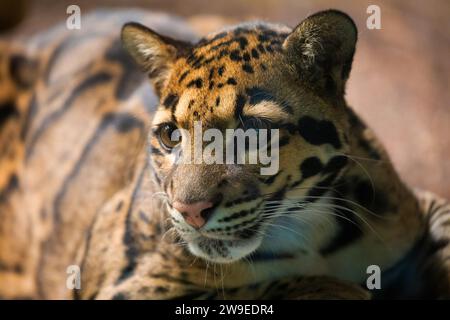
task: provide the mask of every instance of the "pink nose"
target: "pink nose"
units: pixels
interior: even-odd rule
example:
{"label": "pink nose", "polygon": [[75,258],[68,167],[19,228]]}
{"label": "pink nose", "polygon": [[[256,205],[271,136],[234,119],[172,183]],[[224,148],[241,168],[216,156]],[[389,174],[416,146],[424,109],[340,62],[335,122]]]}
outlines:
{"label": "pink nose", "polygon": [[182,214],[186,222],[193,227],[197,229],[202,227],[207,221],[211,213],[210,210],[205,210],[213,207],[213,202],[201,201],[189,204],[184,203],[177,201],[173,202],[173,207]]}

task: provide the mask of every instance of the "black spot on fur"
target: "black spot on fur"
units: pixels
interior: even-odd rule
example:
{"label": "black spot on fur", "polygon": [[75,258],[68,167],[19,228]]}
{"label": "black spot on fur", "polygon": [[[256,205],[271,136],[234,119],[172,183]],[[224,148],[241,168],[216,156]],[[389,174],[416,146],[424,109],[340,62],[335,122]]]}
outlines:
{"label": "black spot on fur", "polygon": [[212,57],[211,57],[207,59],[202,63],[205,65],[207,65],[211,63],[215,58],[214,56]]}
{"label": "black spot on fur", "polygon": [[323,165],[319,158],[315,157],[309,157],[302,162],[300,166],[300,169],[302,173],[302,179],[306,179],[310,177],[314,176],[318,174],[322,171],[323,167]]}
{"label": "black spot on fur", "polygon": [[37,69],[38,65],[36,61],[32,60],[20,55],[11,56],[9,68],[10,76],[17,86],[21,88],[26,89],[32,86],[35,81],[37,74]]}
{"label": "black spot on fur", "polygon": [[224,65],[223,67],[222,65],[218,70],[219,77],[220,76],[222,76],[225,69]]}
{"label": "black spot on fur", "polygon": [[12,264],[8,264],[2,261],[0,261],[0,272],[6,272],[18,274],[22,274],[24,271],[24,270],[23,266],[17,263]]}
{"label": "black spot on fur", "polygon": [[242,69],[246,72],[249,73],[253,73],[254,71],[251,65],[247,63],[246,63],[242,65]]}
{"label": "black spot on fur", "polygon": [[285,135],[286,136],[282,136],[279,141],[279,147],[282,147],[286,145],[290,142],[290,140],[289,136]]}
{"label": "black spot on fur", "polygon": [[212,67],[209,72],[208,80],[212,81],[210,80],[212,79],[214,75],[215,69],[216,68]]}
{"label": "black spot on fur", "polygon": [[258,225],[251,228],[247,228],[243,230],[239,231],[238,231],[234,234],[241,239],[248,239],[252,238],[258,233],[258,229],[259,225]]}
{"label": "black spot on fur", "polygon": [[369,154],[370,157],[374,159],[379,160],[381,159],[381,157],[379,153],[373,145],[371,145],[371,143],[365,139],[359,139],[358,141],[358,145]]}
{"label": "black spot on fur", "polygon": [[230,59],[233,61],[241,61],[242,58],[241,57],[239,53],[239,50],[235,50],[231,51],[230,55]]}
{"label": "black spot on fur", "polygon": [[159,156],[163,155],[163,154],[160,149],[159,149],[156,147],[152,145],[150,145],[149,148],[149,152],[153,155]]}
{"label": "black spot on fur", "polygon": [[254,47],[251,51],[251,54],[253,58],[257,59],[259,58],[259,54],[258,52]]}
{"label": "black spot on fur", "polygon": [[9,120],[7,119],[19,117],[19,112],[15,105],[12,101],[8,101],[0,105],[0,128]]}
{"label": "black spot on fur", "polygon": [[246,47],[248,43],[248,41],[245,37],[241,37],[239,38],[238,39],[239,45],[241,50],[244,50]]}
{"label": "black spot on fur", "polygon": [[[287,191],[287,187],[285,184],[283,187],[275,192],[268,198],[268,202],[271,201],[275,201],[282,200],[284,197]],[[264,206],[267,207],[267,206],[268,205]]]}
{"label": "black spot on fur", "polygon": [[330,144],[338,150],[341,146],[341,145],[335,125],[331,121],[323,120],[317,120],[309,116],[304,116],[299,120],[298,125],[298,129],[301,136],[309,143],[315,145]]}
{"label": "black spot on fur", "polygon": [[370,183],[368,181],[362,180],[364,181],[359,181],[356,185],[354,192],[356,200],[362,205],[364,206],[368,206],[371,202],[373,199],[374,192],[372,188]]}
{"label": "black spot on fur", "polygon": [[178,95],[174,94],[170,94],[164,99],[163,104],[166,108],[168,108],[173,109],[176,105],[177,104],[179,99]]}
{"label": "black spot on fur", "polygon": [[246,102],[246,97],[243,95],[239,94],[236,96],[235,107],[235,118],[237,119],[242,113],[243,108]]}
{"label": "black spot on fur", "polygon": [[189,69],[188,71],[186,71],[181,75],[179,79],[179,83],[181,83],[186,77],[189,73]]}
{"label": "black spot on fur", "polygon": [[271,176],[263,181],[265,184],[270,185],[274,182],[277,176],[279,176],[282,171],[280,169],[277,173]]}
{"label": "black spot on fur", "polygon": [[246,89],[246,92],[249,96],[249,102],[251,105],[255,105],[263,101],[275,101],[275,99],[273,95],[267,91],[258,87],[254,87]]}
{"label": "black spot on fur", "polygon": [[156,286],[158,287],[155,287],[154,292],[158,294],[163,294],[168,292],[169,291],[168,288],[160,286]]}
{"label": "black spot on fur", "polygon": [[264,46],[262,44],[258,44],[257,47],[260,53],[263,54],[266,52]]}
{"label": "black spot on fur", "polygon": [[229,50],[225,49],[224,49],[220,51],[219,54],[218,59],[219,57],[219,59],[224,57],[225,56],[229,55]]}
{"label": "black spot on fur", "polygon": [[11,174],[9,178],[9,180],[5,188],[1,190],[0,191],[0,202],[2,202],[6,200],[9,194],[15,190],[19,187],[19,180],[17,175],[15,174]]}
{"label": "black spot on fur", "polygon": [[203,63],[204,57],[205,56],[201,55],[198,57],[192,62],[191,66],[195,69],[197,69],[201,67]]}
{"label": "black spot on fur", "polygon": [[355,181],[353,192],[355,198],[358,203],[364,207],[372,211],[376,214],[382,214],[387,211],[390,205],[387,195],[381,190],[373,187],[369,180],[361,180],[356,182]]}
{"label": "black spot on fur", "polygon": [[194,54],[196,53],[192,53],[187,57],[186,61],[188,64],[192,64],[194,61],[198,59],[198,57]]}
{"label": "black spot on fur", "polygon": [[267,34],[263,33],[259,35],[258,34],[258,39],[259,41],[264,42],[269,41],[270,39]]}
{"label": "black spot on fur", "polygon": [[331,158],[326,165],[323,171],[323,173],[328,173],[341,171],[340,170],[347,165],[348,161],[347,157],[345,156],[335,156]]}
{"label": "black spot on fur", "polygon": [[189,82],[187,86],[189,87],[193,87],[194,86],[198,88],[201,88],[203,84],[203,82],[201,78],[196,78],[198,79],[193,80],[190,82]]}
{"label": "black spot on fur", "polygon": [[233,78],[228,78],[227,83],[227,84],[232,85],[237,85],[237,81]]}

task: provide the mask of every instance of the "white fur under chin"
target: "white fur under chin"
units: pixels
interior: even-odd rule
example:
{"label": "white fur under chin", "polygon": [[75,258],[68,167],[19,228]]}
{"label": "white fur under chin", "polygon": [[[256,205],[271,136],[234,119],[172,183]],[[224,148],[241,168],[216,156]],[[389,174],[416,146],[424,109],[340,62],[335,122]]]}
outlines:
{"label": "white fur under chin", "polygon": [[259,248],[262,241],[262,237],[256,237],[251,239],[245,240],[221,240],[224,246],[228,251],[226,256],[223,256],[217,253],[212,244],[210,246],[213,255],[208,255],[205,251],[201,249],[199,245],[201,241],[206,241],[199,238],[188,243],[188,248],[192,254],[199,257],[211,262],[218,263],[231,263],[239,260],[249,255]]}

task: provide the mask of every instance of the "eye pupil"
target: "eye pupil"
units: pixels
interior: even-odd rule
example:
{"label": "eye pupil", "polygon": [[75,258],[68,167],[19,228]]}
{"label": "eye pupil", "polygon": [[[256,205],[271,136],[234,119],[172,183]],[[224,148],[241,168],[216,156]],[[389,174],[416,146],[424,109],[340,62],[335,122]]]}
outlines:
{"label": "eye pupil", "polygon": [[166,123],[162,125],[161,126],[158,133],[158,138],[160,143],[166,150],[170,150],[180,143],[180,141],[178,140],[172,139],[173,132],[178,129],[177,128],[174,124],[168,123]]}

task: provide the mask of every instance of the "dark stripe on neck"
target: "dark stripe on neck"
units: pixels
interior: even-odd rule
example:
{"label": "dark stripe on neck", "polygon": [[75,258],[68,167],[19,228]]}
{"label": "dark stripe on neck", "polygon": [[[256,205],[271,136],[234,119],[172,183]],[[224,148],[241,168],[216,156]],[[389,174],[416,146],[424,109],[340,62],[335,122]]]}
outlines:
{"label": "dark stripe on neck", "polygon": [[[337,232],[328,244],[321,248],[320,253],[323,255],[328,255],[340,250],[362,237],[363,233],[361,225],[361,221],[354,212],[350,212],[355,209],[348,207],[347,201],[338,199],[333,201],[333,204],[340,207],[335,207],[332,209],[333,211],[334,218],[337,224],[338,228]],[[337,192],[333,192],[332,195],[333,198],[345,197],[345,195],[342,195]]]}

